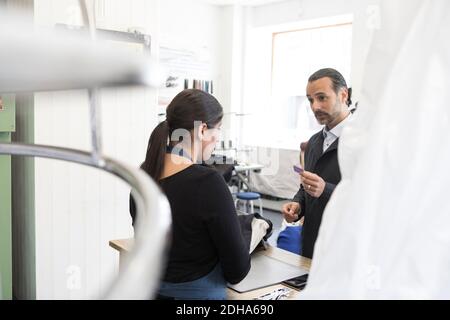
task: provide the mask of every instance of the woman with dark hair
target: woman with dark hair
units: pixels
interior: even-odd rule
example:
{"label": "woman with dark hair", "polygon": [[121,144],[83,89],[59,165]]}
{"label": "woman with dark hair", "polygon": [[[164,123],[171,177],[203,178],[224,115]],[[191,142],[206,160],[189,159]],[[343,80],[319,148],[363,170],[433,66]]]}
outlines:
{"label": "woman with dark hair", "polygon": [[[222,176],[215,170],[200,164],[210,157],[219,136],[223,111],[221,105],[212,95],[197,89],[187,89],[178,94],[169,105],[167,109],[167,120],[159,124],[154,130],[151,135],[145,160],[141,167],[158,183],[168,198],[171,208],[173,221],[171,242],[165,274],[158,293],[160,298],[185,299],[226,299],[226,283],[238,283],[246,276],[250,268],[249,244],[244,238],[231,194]],[[136,218],[134,203],[130,200],[130,210],[134,223]]]}

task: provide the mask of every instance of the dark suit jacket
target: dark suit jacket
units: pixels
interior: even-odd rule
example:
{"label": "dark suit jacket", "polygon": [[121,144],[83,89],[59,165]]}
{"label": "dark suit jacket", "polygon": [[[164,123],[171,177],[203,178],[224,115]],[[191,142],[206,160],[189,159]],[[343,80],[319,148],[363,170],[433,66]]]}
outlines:
{"label": "dark suit jacket", "polygon": [[318,234],[322,218],[323,212],[336,186],[341,181],[341,175],[339,167],[337,154],[339,138],[323,153],[323,135],[321,131],[310,138],[305,151],[305,170],[316,174],[322,178],[326,183],[325,189],[320,198],[315,198],[306,193],[302,185],[293,200],[300,203],[301,209],[300,217],[305,216],[302,232],[302,255],[309,258],[312,258],[315,244]]}

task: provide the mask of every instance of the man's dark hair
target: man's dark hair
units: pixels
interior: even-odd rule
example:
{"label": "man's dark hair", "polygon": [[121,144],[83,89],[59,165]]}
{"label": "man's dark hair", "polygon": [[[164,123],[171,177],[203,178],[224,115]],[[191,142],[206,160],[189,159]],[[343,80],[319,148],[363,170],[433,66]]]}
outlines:
{"label": "man's dark hair", "polygon": [[348,90],[348,95],[347,106],[351,106],[352,102],[351,99],[352,89],[348,87],[346,82],[344,78],[341,73],[334,69],[330,68],[326,68],[317,71],[309,77],[308,82],[312,82],[326,77],[330,79],[332,81],[334,93],[338,94],[339,90],[343,88],[349,89]]}

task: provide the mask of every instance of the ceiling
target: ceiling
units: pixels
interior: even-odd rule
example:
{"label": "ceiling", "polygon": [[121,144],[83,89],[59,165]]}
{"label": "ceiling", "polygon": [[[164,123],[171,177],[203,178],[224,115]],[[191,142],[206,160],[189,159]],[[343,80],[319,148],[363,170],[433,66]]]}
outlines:
{"label": "ceiling", "polygon": [[208,3],[212,5],[222,6],[227,5],[232,5],[237,4],[235,5],[251,6],[255,6],[267,4],[272,3],[286,1],[284,0],[200,0],[201,2]]}

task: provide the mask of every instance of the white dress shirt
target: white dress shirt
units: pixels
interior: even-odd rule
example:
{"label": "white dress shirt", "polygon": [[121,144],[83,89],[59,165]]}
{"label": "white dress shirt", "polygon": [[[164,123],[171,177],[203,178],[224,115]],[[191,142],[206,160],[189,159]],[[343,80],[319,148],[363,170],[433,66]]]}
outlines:
{"label": "white dress shirt", "polygon": [[323,152],[325,152],[341,135],[343,129],[351,116],[351,112],[347,117],[331,130],[328,130],[326,126],[324,128],[322,133],[323,133],[324,140],[323,145]]}

